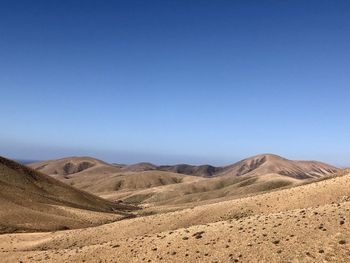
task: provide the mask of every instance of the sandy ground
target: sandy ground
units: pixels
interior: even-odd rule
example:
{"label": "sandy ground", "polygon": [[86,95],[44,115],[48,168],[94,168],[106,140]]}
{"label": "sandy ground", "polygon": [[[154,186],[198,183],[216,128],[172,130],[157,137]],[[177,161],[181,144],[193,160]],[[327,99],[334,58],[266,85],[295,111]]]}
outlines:
{"label": "sandy ground", "polygon": [[199,206],[189,209],[125,220],[92,228],[45,233],[9,234],[0,236],[0,255],[3,262],[147,262],[313,262],[350,262],[350,174],[314,183],[234,200]]}

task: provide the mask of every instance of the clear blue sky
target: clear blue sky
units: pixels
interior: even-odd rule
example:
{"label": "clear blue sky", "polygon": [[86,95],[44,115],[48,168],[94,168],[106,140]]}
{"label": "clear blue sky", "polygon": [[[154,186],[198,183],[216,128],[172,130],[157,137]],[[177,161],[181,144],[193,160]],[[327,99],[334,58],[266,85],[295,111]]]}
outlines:
{"label": "clear blue sky", "polygon": [[254,154],[270,152],[294,159],[317,159],[339,165],[350,165],[350,1],[295,1],[87,1],[39,0],[27,1],[1,0],[0,5],[0,154],[11,158],[46,159],[72,155],[89,155],[116,162],[195,163],[226,164]]}

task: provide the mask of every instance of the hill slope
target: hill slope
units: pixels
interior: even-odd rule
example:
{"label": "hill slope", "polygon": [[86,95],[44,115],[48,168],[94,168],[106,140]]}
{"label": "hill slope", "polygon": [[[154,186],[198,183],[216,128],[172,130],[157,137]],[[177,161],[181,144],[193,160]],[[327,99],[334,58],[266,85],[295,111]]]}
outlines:
{"label": "hill slope", "polygon": [[280,156],[271,154],[263,154],[251,157],[250,157],[228,166],[217,167],[209,165],[191,165],[185,164],[156,166],[148,163],[142,163],[124,167],[124,170],[130,169],[136,171],[136,167],[143,171],[148,170],[155,170],[168,171],[188,175],[209,177],[227,175],[235,176],[250,175],[278,174],[288,176],[297,179],[305,179],[316,178],[335,173],[338,169],[335,167],[321,162],[313,161],[301,161],[289,160]]}
{"label": "hill slope", "polygon": [[2,259],[6,262],[24,261],[29,262],[43,261],[48,262],[58,262],[62,261],[75,262],[117,261],[122,262],[308,262],[349,262],[350,240],[350,174],[296,187],[244,198],[191,208],[180,211],[131,219],[91,228],[82,231],[76,230],[50,234],[21,234],[14,236],[6,235],[0,236],[0,247],[2,247]]}
{"label": "hill slope", "polygon": [[65,177],[59,176],[56,178],[59,179],[66,183],[89,192],[101,195],[113,192],[123,193],[127,191],[135,191],[174,184],[180,184],[187,181],[196,181],[198,178],[188,178],[181,174],[159,171],[128,172],[108,173],[99,173],[95,170],[84,172]]}
{"label": "hill slope", "polygon": [[332,174],[338,170],[334,167],[320,162],[302,161],[292,161],[272,154],[265,154],[248,158],[234,164],[223,167],[216,167],[208,165],[195,166],[191,165],[158,166],[148,163],[141,163],[130,165],[109,164],[102,161],[87,157],[73,157],[31,164],[30,166],[41,171],[45,172],[66,183],[111,200],[122,200],[128,203],[160,205],[172,204],[177,205],[190,204],[194,202],[215,202],[219,199],[236,198],[251,194],[267,191],[278,188],[300,184],[302,180],[310,180]]}
{"label": "hill slope", "polygon": [[[50,175],[69,175],[77,173],[93,168],[101,167],[108,168],[113,168],[112,166],[100,160],[94,158],[88,157],[67,157],[61,159],[45,161],[33,163],[28,165],[28,166],[45,174]],[[114,167],[116,172],[120,169]]]}
{"label": "hill slope", "polygon": [[[61,182],[8,159],[0,157],[0,232],[49,230],[85,227],[119,219],[126,217],[124,211],[134,208],[122,205],[111,202],[69,186]],[[113,213],[120,210],[119,214]]]}
{"label": "hill slope", "polygon": [[228,175],[232,176],[255,175],[261,175],[273,173],[291,177],[297,179],[303,179],[318,178],[327,175],[335,173],[338,169],[335,167],[321,162],[311,161],[295,161],[286,159],[276,155],[268,154],[263,154],[248,158],[231,165],[224,167],[222,171],[216,174],[218,176]]}
{"label": "hill slope", "polygon": [[183,174],[197,176],[204,176],[208,177],[213,176],[219,172],[223,170],[223,168],[221,167],[216,167],[209,165],[199,165],[199,166],[184,164],[179,164],[177,165],[168,165],[158,166],[157,169],[160,170],[165,171],[169,171]]}
{"label": "hill slope", "polygon": [[313,161],[299,161],[291,160],[272,154],[262,154],[256,156],[250,157],[230,165],[221,167],[217,167],[209,165],[200,165],[198,166],[185,164],[173,165],[163,165],[159,166],[149,163],[140,163],[129,165],[108,164],[100,160],[89,157],[72,157],[29,164],[30,167],[49,175],[70,175],[90,171],[108,173],[141,172],[148,171],[163,171],[188,175],[207,177],[222,176],[228,175],[233,176],[253,175],[276,174],[287,176],[297,179],[305,179],[316,178],[335,173],[338,169],[335,167],[321,162]]}
{"label": "hill slope", "polygon": [[217,202],[221,200],[239,198],[251,194],[255,194],[279,188],[302,184],[301,180],[275,174],[267,174],[263,176],[246,176],[238,177],[226,176],[211,178],[199,178],[196,180],[188,180],[178,184],[172,184],[156,187],[125,192],[117,192],[101,195],[111,200],[116,199],[120,199],[127,203],[146,204],[151,204],[152,206],[177,205],[184,205],[189,206],[197,205],[198,203]]}
{"label": "hill slope", "polygon": [[[130,191],[156,187],[171,184],[178,184],[187,181],[192,181],[198,179],[188,177],[182,174],[172,172],[156,170],[154,165],[147,163],[140,163],[132,165],[125,165],[109,164],[99,160],[88,157],[70,157],[62,159],[47,161],[27,165],[32,168],[52,176],[68,184],[92,193],[98,194],[119,191]],[[86,169],[79,169],[83,167]]]}

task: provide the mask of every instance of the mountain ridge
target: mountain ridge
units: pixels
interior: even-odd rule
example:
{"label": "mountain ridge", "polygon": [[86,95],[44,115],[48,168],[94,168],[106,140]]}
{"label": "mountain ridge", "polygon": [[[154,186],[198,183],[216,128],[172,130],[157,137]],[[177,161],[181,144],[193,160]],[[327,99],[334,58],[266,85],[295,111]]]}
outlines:
{"label": "mountain ridge", "polygon": [[[142,162],[130,165],[120,164],[111,164],[89,157],[68,157],[56,160],[52,160],[29,164],[30,167],[48,174],[53,174],[66,175],[78,173],[98,165],[109,166],[115,168],[114,172],[138,172],[159,170],[188,175],[208,177],[222,176],[224,175],[239,176],[258,173],[257,169],[264,167],[260,173],[275,173],[300,179],[313,178],[336,172],[338,168],[323,162],[315,161],[292,160],[273,154],[259,154],[225,166],[213,166],[208,164],[198,165],[183,164],[167,165],[157,165],[146,162]],[[285,167],[289,168],[289,171],[283,171]]]}

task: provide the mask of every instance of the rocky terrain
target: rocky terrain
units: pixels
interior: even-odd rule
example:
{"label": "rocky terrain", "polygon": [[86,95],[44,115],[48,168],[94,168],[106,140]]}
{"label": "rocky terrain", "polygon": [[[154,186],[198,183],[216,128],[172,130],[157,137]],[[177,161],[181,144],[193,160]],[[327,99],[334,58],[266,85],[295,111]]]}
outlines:
{"label": "rocky terrain", "polygon": [[[232,176],[228,173],[222,173],[213,177],[188,175],[155,169],[143,171],[121,171],[125,166],[111,168],[108,164],[99,162],[77,173],[51,175],[64,181],[72,182],[75,177],[82,178],[96,177],[98,185],[102,185],[92,170],[107,166],[110,170],[99,177],[115,178],[114,173],[119,174],[127,184],[111,192],[122,195],[134,191],[134,195],[149,191],[149,198],[133,200],[134,204],[138,203],[140,209],[129,211],[135,217],[122,220],[112,220],[106,224],[76,229],[47,232],[2,234],[0,238],[0,255],[4,262],[191,262],[195,261],[202,262],[348,262],[350,258],[350,171],[327,167],[315,162],[305,162],[304,174],[308,173],[312,178],[296,178],[280,174],[281,165],[266,174],[245,174]],[[287,168],[300,174],[303,162],[299,162],[298,170],[294,165]],[[126,205],[126,198],[123,205],[119,209],[132,209]],[[256,165],[261,168],[263,162],[258,158]],[[316,176],[316,169],[318,173],[324,172],[324,176]],[[99,188],[88,188],[98,192]],[[169,183],[162,180],[169,177]],[[113,193],[108,197],[113,200]],[[116,211],[115,216],[122,216]],[[189,189],[181,191],[181,187]],[[232,194],[224,194],[226,190]],[[224,187],[218,187],[224,182]],[[151,195],[152,191],[158,195]],[[132,178],[127,181],[128,175]],[[162,190],[164,195],[160,198]],[[149,185],[144,183],[150,181]]]}

